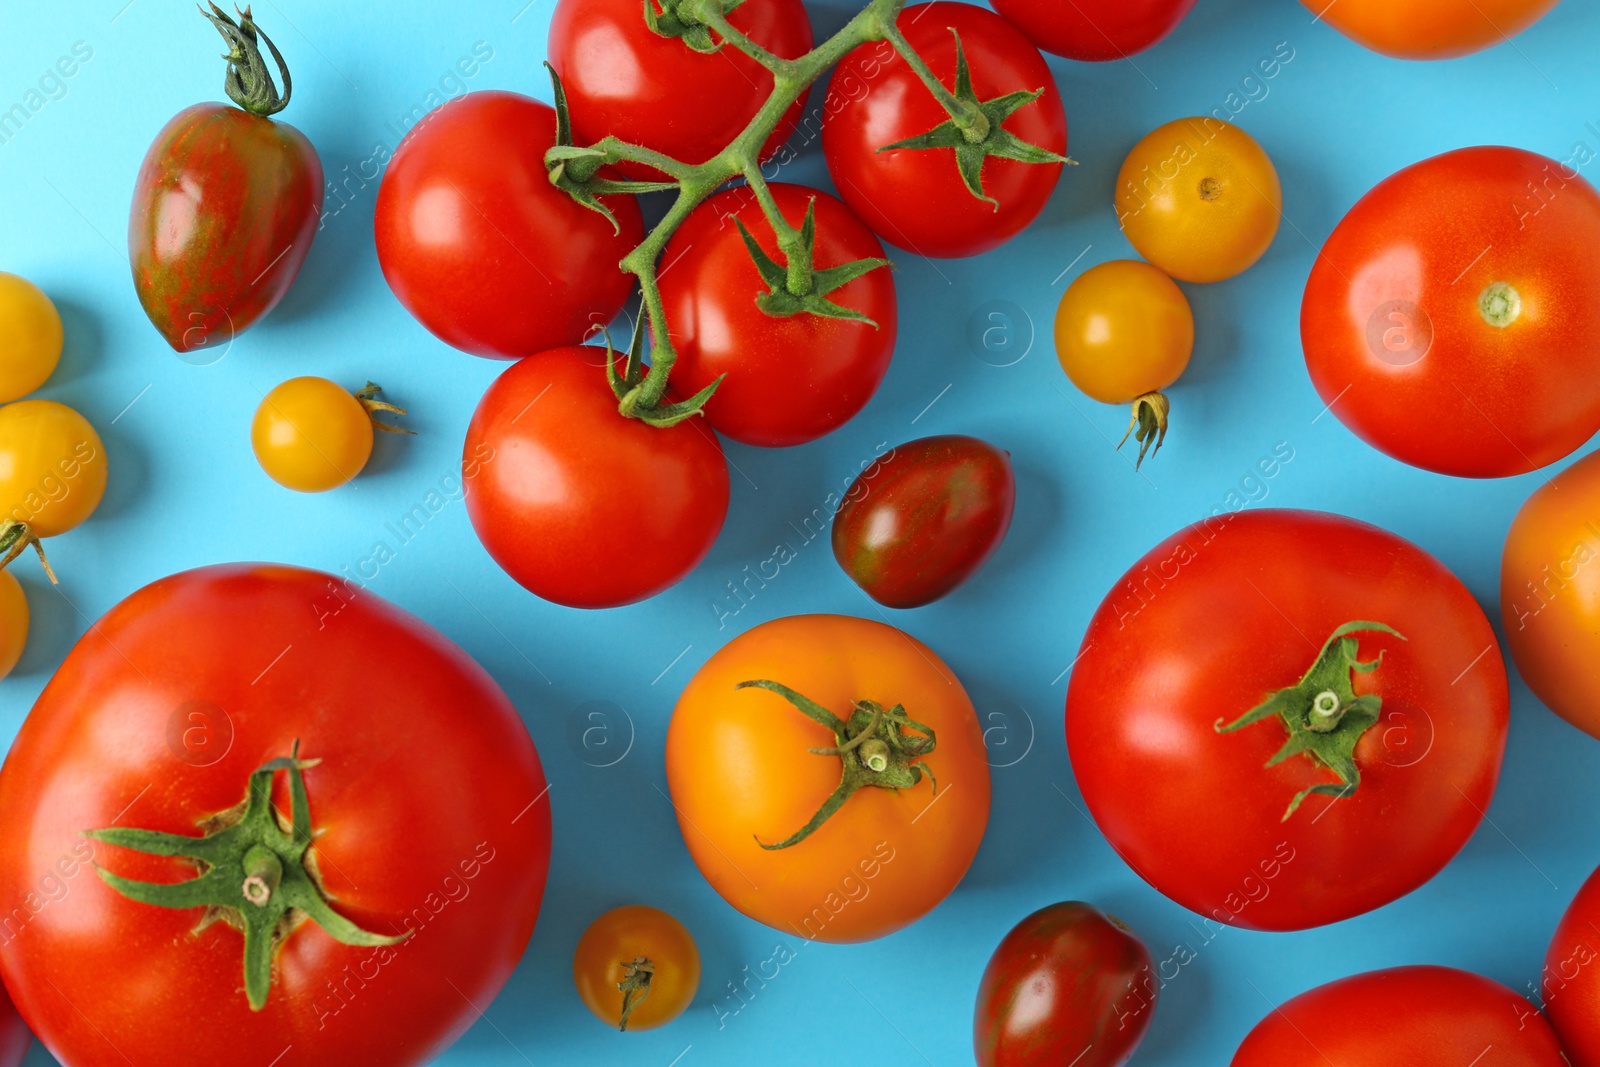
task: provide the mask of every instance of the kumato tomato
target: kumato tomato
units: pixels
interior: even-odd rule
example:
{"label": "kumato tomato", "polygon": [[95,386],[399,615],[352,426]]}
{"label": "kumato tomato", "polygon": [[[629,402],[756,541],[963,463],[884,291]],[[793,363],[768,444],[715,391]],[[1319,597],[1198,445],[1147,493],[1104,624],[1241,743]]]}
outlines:
{"label": "kumato tomato", "polygon": [[1039,48],[1074,60],[1103,61],[1122,59],[1151,47],[1172,32],[1194,6],[1194,0],[990,0],[996,11],[1016,26]]}
{"label": "kumato tomato", "polygon": [[24,650],[28,634],[30,618],[26,596],[17,578],[8,570],[0,570],[0,679],[4,678],[15,668]]}
{"label": "kumato tomato", "polygon": [[34,537],[47,538],[72,530],[94,511],[103,496],[107,477],[107,462],[103,442],[88,420],[71,408],[52,400],[22,400],[0,408],[0,536],[8,523],[24,523]]}
{"label": "kumato tomato", "polygon": [[46,294],[29,280],[0,270],[0,403],[22,398],[42,386],[56,368],[63,348],[63,328],[59,313]]}
{"label": "kumato tomato", "polygon": [[406,410],[375,399],[380,390],[373,382],[354,394],[328,379],[306,375],[282,383],[265,394],[252,422],[252,446],[259,464],[272,479],[285,487],[303,492],[321,492],[346,483],[364,468],[372,452],[374,428],[394,433],[410,432],[377,421],[374,415],[378,410],[404,415]]}
{"label": "kumato tomato", "polygon": [[1600,1063],[1600,975],[1594,965],[1600,954],[1600,871],[1596,871],[1584,883],[1560,920],[1549,944],[1538,992],[1546,1014],[1559,1037],[1572,1067],[1597,1067]]}
{"label": "kumato tomato", "polygon": [[835,615],[806,615],[771,620],[731,640],[699,669],[678,700],[667,732],[666,755],[668,787],[690,855],[713,888],[739,911],[786,934],[827,942],[856,942],[881,937],[916,921],[940,903],[964,876],[982,839],[990,808],[989,768],[977,716],[962,685],[935,653],[906,633],[880,622]]}
{"label": "kumato tomato", "polygon": [[1507,682],[1494,632],[1467,588],[1431,555],[1391,533],[1351,519],[1314,512],[1269,509],[1219,515],[1181,530],[1145,555],[1115,584],[1092,618],[1072,673],[1066,703],[1066,736],[1073,769],[1091,815],[1118,854],[1155,889],[1209,919],[1253,929],[1295,930],[1336,922],[1384,905],[1421,885],[1441,870],[1470,837],[1490,805],[1509,727]]}
{"label": "kumato tomato", "polygon": [[1504,42],[1527,29],[1557,5],[1558,0],[1407,0],[1398,4],[1392,0],[1340,0],[1332,5],[1325,0],[1300,0],[1316,17],[1363,46],[1390,57],[1406,59],[1445,59],[1472,53]]}
{"label": "kumato tomato", "polygon": [[[1500,983],[1465,971],[1439,966],[1407,966],[1353,975],[1304,992],[1275,1008],[1250,1032],[1233,1057],[1230,1067],[1388,1067],[1569,1067],[1555,1033],[1531,1003]],[[1585,1061],[1575,1059],[1570,1067],[1582,1067]]]}
{"label": "kumato tomato", "polygon": [[1600,195],[1580,174],[1560,163],[1521,149],[1484,146],[1447,152],[1398,171],[1363,196],[1333,231],[1311,269],[1301,308],[1301,338],[1312,383],[1335,416],[1365,441],[1396,459],[1430,471],[1466,477],[1500,477],[1535,470],[1572,452],[1600,428]]}
{"label": "kumato tomato", "polygon": [[663,910],[643,905],[624,905],[600,915],[584,931],[575,950],[573,965],[574,983],[587,1008],[601,1021],[622,1031],[654,1029],[675,1019],[693,1002],[701,972],[701,958],[693,938],[681,922]]}

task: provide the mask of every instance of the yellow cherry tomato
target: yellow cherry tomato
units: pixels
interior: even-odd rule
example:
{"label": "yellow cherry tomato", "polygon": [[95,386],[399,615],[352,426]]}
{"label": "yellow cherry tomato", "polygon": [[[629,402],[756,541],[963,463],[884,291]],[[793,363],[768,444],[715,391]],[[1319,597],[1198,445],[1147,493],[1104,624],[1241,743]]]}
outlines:
{"label": "yellow cherry tomato", "polygon": [[19,581],[8,571],[0,569],[0,679],[6,677],[17,664],[25,646],[29,625],[29,611],[26,599]]}
{"label": "yellow cherry tomato", "polygon": [[1193,348],[1194,320],[1188,301],[1173,279],[1149,264],[1131,259],[1105,262],[1084,272],[1069,286],[1058,307],[1055,330],[1058,359],[1072,382],[1088,396],[1104,403],[1133,405],[1129,428],[1140,446],[1138,462],[1160,447],[1166,431],[1169,402],[1161,391],[1177,380],[1187,366]]}
{"label": "yellow cherry tomato", "polygon": [[1130,243],[1146,260],[1178,279],[1191,282],[1213,282],[1232,277],[1257,262],[1272,242],[1282,216],[1282,193],[1277,171],[1260,145],[1241,129],[1211,117],[1180,119],[1157,128],[1140,141],[1126,159],[1117,178],[1116,205],[1119,221]]}
{"label": "yellow cherry tomato", "polygon": [[410,432],[375,422],[372,413],[382,410],[405,415],[405,410],[374,399],[380,388],[371,383],[355,394],[322,377],[304,376],[285,381],[266,394],[256,412],[252,427],[252,443],[256,458],[269,477],[285,487],[302,492],[322,492],[342,485],[357,475],[367,463],[373,448],[373,429],[404,433]]}
{"label": "yellow cherry tomato", "polygon": [[88,420],[67,405],[33,398],[0,407],[0,510],[0,536],[14,523],[25,523],[31,537],[49,538],[76,527],[94,511],[103,496],[107,475],[107,461],[102,441]]}
{"label": "yellow cherry tomato", "polygon": [[63,327],[58,311],[45,293],[26,279],[12,273],[0,272],[0,402],[12,401],[27,395],[42,386],[56,368],[63,347]]}
{"label": "yellow cherry tomato", "polygon": [[579,939],[573,962],[574,983],[581,998],[596,1018],[621,1030],[644,1030],[658,1027],[678,1017],[692,1002],[700,979],[700,958],[696,944],[685,926],[669,913],[644,905],[626,905],[612,910],[595,919]]}

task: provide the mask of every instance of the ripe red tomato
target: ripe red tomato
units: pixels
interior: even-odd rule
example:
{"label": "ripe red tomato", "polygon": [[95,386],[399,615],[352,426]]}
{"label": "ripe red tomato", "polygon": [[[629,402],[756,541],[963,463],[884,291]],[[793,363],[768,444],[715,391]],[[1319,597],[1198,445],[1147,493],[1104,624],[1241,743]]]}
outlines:
{"label": "ripe red tomato", "polygon": [[1374,187],[1352,208],[1325,243],[1307,282],[1301,314],[1302,343],[1313,384],[1335,415],[1360,437],[1394,458],[1428,470],[1460,476],[1497,477],[1532,471],[1570,453],[1600,428],[1600,195],[1574,169],[1533,153],[1506,147],[1474,147],[1449,152],[1407,167]]}
{"label": "ripe red tomato", "polygon": [[[690,397],[724,374],[728,375],[704,409],[708,423],[740,442],[767,447],[797,445],[825,435],[852,418],[871,399],[888,368],[897,335],[897,305],[893,276],[885,265],[824,294],[826,299],[877,324],[804,312],[777,318],[757,307],[756,297],[769,291],[736,226],[738,219],[775,263],[783,265],[773,232],[747,185],[721,192],[694,210],[662,253],[661,292],[678,359],[672,370],[673,393]],[[884,255],[882,245],[842,202],[822,192],[795,185],[773,184],[769,187],[784,218],[797,229],[803,225],[809,204],[815,203],[816,246],[812,258],[818,271]]]}
{"label": "ripe red tomato", "polygon": [[1016,26],[1040,49],[1075,60],[1098,61],[1122,59],[1151,47],[1172,32],[1191,10],[1197,0],[1074,0],[1070,4],[1055,0],[990,0],[996,11]]}
{"label": "ripe red tomato", "polygon": [[575,346],[540,353],[508,368],[483,395],[467,431],[462,476],[469,518],[487,551],[512,578],[537,595],[563,605],[589,608],[619,606],[650,597],[679,581],[702,560],[722,527],[729,501],[729,474],[716,434],[689,420],[664,429],[621,415],[604,373],[606,349]]}
{"label": "ripe red tomato", "polygon": [[1154,1015],[1157,987],[1148,950],[1128,927],[1088,904],[1071,901],[1051,905],[1028,916],[1008,933],[989,960],[980,984],[974,1023],[975,1056],[980,1067],[1122,1067],[1144,1037]]}
{"label": "ripe red tomato", "polygon": [[1342,920],[1388,903],[1429,880],[1461,849],[1490,804],[1509,724],[1506,674],[1492,628],[1467,589],[1436,559],[1398,536],[1354,520],[1314,512],[1269,510],[1219,515],[1180,531],[1147,554],[1113,588],[1092,618],[1067,692],[1066,733],[1073,768],[1091,814],[1114,848],[1142,878],[1175,901],[1219,922],[1266,930],[1294,930]]}
{"label": "ripe red tomato", "polygon": [[[822,138],[829,171],[845,202],[884,240],[925,257],[962,257],[990,250],[1013,238],[1039,215],[1060,177],[1062,165],[989,157],[981,165],[982,188],[995,204],[976,198],[963,182],[953,149],[879,148],[927,133],[951,118],[907,64],[886,41],[860,45],[839,63],[830,82]],[[1042,55],[1018,30],[990,11],[968,4],[939,0],[904,8],[896,25],[946,89],[955,87],[957,51],[951,28],[959,33],[977,100],[985,102],[1016,92],[1043,92],[1004,120],[1000,128],[1051,153],[1066,153],[1066,120],[1057,88]]]}
{"label": "ripe red tomato", "polygon": [[[699,164],[718,154],[740,134],[773,92],[774,80],[769,71],[735,47],[726,44],[709,54],[692,49],[684,39],[655,33],[646,21],[645,9],[661,14],[669,8],[660,0],[558,0],[547,39],[550,62],[564,83],[576,144],[591,144],[609,135],[662,152],[684,163]],[[812,28],[802,0],[745,0],[727,14],[731,25],[781,59],[797,59],[813,48]],[[789,138],[805,108],[805,92],[784,113],[762,150],[763,159]],[[628,176],[646,180],[661,177],[654,168],[628,161],[617,168]]]}
{"label": "ripe red tomato", "polygon": [[[513,705],[480,667],[437,632],[357,585],[314,571],[269,564],[230,564],[183,572],[146,586],[109,611],[73,649],[28,716],[0,772],[0,903],[7,918],[0,969],[22,1015],[54,1055],[69,1064],[176,1063],[199,1067],[236,1064],[245,1049],[284,1065],[332,1062],[387,1067],[429,1063],[474,1022],[516,966],[534,927],[548,871],[551,825],[541,762]],[[237,923],[254,932],[262,954],[248,962]],[[306,908],[306,922],[281,912],[290,901]],[[208,915],[200,905],[221,896],[228,909]],[[283,819],[293,815],[292,834],[272,816],[269,796]],[[150,902],[159,894],[179,897],[170,907]],[[352,945],[350,931],[380,935]],[[257,844],[240,852],[247,829]],[[263,994],[255,1011],[246,989]]]}
{"label": "ripe red tomato", "polygon": [[[311,247],[322,207],[324,180],[321,163],[311,142],[293,126],[267,117],[288,102],[272,91],[249,99],[251,110],[225,105],[206,102],[184,109],[161,129],[145,156],[136,181],[128,227],[129,255],[136,292],[148,317],[169,344],[179,353],[228,342],[270,311],[288,291]],[[253,40],[259,32],[246,11],[237,25],[217,8],[219,16],[209,16],[231,45],[261,59]],[[245,83],[260,88],[257,76],[246,67]],[[230,65],[230,83],[240,67]],[[288,80],[280,58],[280,76]]]}
{"label": "ripe red tomato", "polygon": [[1595,966],[1600,957],[1600,872],[1595,871],[1581,887],[1557,926],[1547,952],[1539,989],[1545,1012],[1561,1040],[1573,1067],[1595,1067],[1600,1064],[1600,969]]}
{"label": "ripe red tomato", "polygon": [[1402,1064],[1418,1067],[1568,1067],[1555,1033],[1531,1003],[1500,983],[1469,972],[1438,966],[1408,966],[1356,974],[1304,992],[1273,1010],[1250,1032],[1231,1061],[1233,1067],[1313,1067]]}
{"label": "ripe red tomato", "polygon": [[1015,480],[1007,453],[975,437],[941,434],[896,447],[855,479],[839,507],[831,535],[835,559],[848,575],[876,601],[892,608],[916,608],[943,597],[974,574],[1001,544],[1009,528],[1015,504]]}
{"label": "ripe red tomato", "polygon": [[1407,0],[1402,4],[1386,0],[1345,0],[1333,5],[1324,0],[1301,0],[1305,7],[1344,35],[1367,48],[1391,57],[1407,59],[1444,59],[1468,54],[1503,42],[1527,29],[1556,5],[1559,0]]}
{"label": "ripe red tomato", "polygon": [[556,111],[541,102],[507,91],[480,91],[451,100],[419,122],[399,144],[379,189],[374,226],[380,268],[398,299],[419,322],[446,343],[475,355],[511,359],[583,340],[592,329],[613,320],[632,288],[631,278],[618,268],[619,261],[644,238],[638,202],[630,195],[601,198],[616,217],[620,232],[601,214],[583,206],[549,183],[543,156],[556,140]]}

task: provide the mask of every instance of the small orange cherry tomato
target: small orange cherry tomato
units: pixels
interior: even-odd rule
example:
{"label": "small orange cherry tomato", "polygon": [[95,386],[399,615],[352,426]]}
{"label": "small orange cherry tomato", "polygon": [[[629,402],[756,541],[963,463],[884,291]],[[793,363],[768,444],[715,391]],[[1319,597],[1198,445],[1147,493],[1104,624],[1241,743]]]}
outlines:
{"label": "small orange cherry tomato", "polygon": [[19,581],[8,571],[0,569],[0,680],[8,675],[18,662],[24,649],[29,627],[29,611],[27,601]]}
{"label": "small orange cherry tomato", "polygon": [[658,1027],[678,1017],[692,1002],[700,980],[701,962],[696,943],[684,925],[666,911],[643,905],[627,905],[608,911],[593,921],[580,938],[573,959],[574,984],[587,1007],[600,1020],[621,1030],[645,1030]]}
{"label": "small orange cherry tomato", "polygon": [[0,271],[0,401],[16,400],[34,391],[44,384],[56,367],[63,347],[63,328],[59,313],[49,298],[33,283],[17,275]]}
{"label": "small orange cherry tomato", "polygon": [[1555,0],[1345,0],[1301,0],[1305,7],[1344,35],[1367,48],[1391,57],[1406,59],[1445,59],[1468,54],[1504,42],[1527,29],[1557,5]]}
{"label": "small orange cherry tomato", "polygon": [[345,484],[364,469],[372,450],[374,429],[397,433],[411,433],[376,421],[373,414],[379,410],[404,415],[406,410],[374,399],[380,388],[372,383],[354,394],[326,378],[307,376],[286,380],[266,394],[258,408],[252,424],[252,443],[256,458],[266,474],[281,485],[302,492],[322,492]]}
{"label": "small orange cherry tomato", "polygon": [[28,544],[72,530],[89,516],[99,504],[106,486],[107,464],[103,442],[87,419],[72,408],[54,401],[33,399],[0,406],[0,561],[7,561]]}

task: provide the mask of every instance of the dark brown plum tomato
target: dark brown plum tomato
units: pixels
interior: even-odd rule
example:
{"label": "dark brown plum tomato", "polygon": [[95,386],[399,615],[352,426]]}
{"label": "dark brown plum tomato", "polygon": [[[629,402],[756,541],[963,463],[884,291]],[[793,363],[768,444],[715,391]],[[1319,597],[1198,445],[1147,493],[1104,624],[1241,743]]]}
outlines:
{"label": "dark brown plum tomato", "polygon": [[837,512],[832,534],[833,555],[847,574],[878,603],[897,608],[920,607],[946,595],[976,572],[1003,541],[1013,515],[1016,485],[1008,453],[972,436],[942,435],[915,440],[891,451],[861,474],[851,486]]}
{"label": "dark brown plum tomato", "polygon": [[974,1022],[974,1048],[978,1067],[1117,1067],[1127,1062],[1145,1035],[1155,1011],[1157,987],[1148,950],[1128,927],[1089,904],[1071,901],[1050,905],[1025,918],[1003,938],[984,971],[978,994]]}

